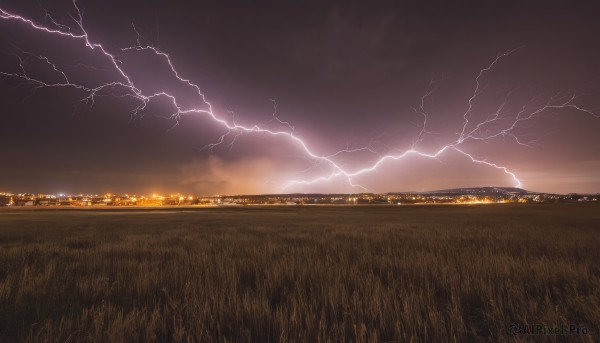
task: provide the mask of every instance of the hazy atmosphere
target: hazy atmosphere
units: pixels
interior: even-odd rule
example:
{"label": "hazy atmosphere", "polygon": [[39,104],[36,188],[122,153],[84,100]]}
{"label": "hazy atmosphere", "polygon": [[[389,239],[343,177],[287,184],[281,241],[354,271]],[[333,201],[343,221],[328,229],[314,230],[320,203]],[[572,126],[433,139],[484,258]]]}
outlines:
{"label": "hazy atmosphere", "polygon": [[600,126],[600,43],[597,37],[600,27],[592,2],[457,2],[412,4],[384,1],[374,4],[361,1],[211,1],[189,2],[139,1],[9,1],[0,1],[0,191],[64,193],[97,192],[178,192],[200,194],[421,191],[456,187],[505,186],[545,192],[600,192],[598,133]]}

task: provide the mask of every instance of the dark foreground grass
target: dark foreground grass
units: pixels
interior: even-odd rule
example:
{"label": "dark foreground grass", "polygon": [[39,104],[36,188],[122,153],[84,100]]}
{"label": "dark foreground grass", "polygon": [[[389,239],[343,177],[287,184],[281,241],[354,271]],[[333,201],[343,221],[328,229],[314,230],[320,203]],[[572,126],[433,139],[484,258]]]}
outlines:
{"label": "dark foreground grass", "polygon": [[[0,211],[0,342],[368,342],[525,341],[600,341],[600,205],[567,204],[563,205],[397,207],[294,207],[115,212],[107,211]],[[589,329],[588,335],[512,336],[508,325],[514,321],[555,326],[572,324]]]}

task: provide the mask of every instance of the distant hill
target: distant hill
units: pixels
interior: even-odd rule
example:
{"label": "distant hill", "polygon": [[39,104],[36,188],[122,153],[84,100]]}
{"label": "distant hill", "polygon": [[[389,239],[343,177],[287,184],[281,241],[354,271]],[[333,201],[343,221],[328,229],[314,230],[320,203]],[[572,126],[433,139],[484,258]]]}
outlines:
{"label": "distant hill", "polygon": [[272,194],[242,195],[236,195],[232,197],[261,198],[319,198],[342,197],[346,197],[358,194],[377,196],[397,194],[409,194],[432,195],[446,195],[450,196],[476,194],[479,195],[515,195],[540,194],[537,192],[531,192],[520,188],[510,187],[472,187],[468,188],[459,188],[439,190],[420,192],[399,192],[377,193],[304,193]]}
{"label": "distant hill", "polygon": [[431,191],[423,192],[418,192],[418,194],[429,195],[465,195],[469,194],[486,195],[504,195],[515,194],[520,195],[531,194],[532,192],[519,188],[511,187],[473,187],[469,188],[459,188],[440,190]]}

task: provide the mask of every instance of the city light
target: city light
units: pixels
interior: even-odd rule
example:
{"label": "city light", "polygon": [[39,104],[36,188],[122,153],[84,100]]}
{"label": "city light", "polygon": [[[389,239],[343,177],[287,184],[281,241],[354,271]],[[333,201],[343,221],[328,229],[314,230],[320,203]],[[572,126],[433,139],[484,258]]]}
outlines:
{"label": "city light", "polygon": [[271,205],[418,205],[424,204],[439,205],[473,205],[496,204],[538,203],[575,202],[596,202],[600,198],[600,194],[552,194],[533,192],[510,188],[485,187],[416,193],[412,192],[376,194],[372,193],[340,194],[327,195],[323,194],[289,194],[267,195],[248,195],[184,196],[177,194],[166,196],[155,193],[148,196],[141,195],[131,196],[127,194],[121,195],[116,194],[94,195],[37,194],[25,193],[15,194],[8,192],[0,193],[0,206],[41,206],[64,207],[119,207],[136,206],[140,207],[167,206],[194,206]]}

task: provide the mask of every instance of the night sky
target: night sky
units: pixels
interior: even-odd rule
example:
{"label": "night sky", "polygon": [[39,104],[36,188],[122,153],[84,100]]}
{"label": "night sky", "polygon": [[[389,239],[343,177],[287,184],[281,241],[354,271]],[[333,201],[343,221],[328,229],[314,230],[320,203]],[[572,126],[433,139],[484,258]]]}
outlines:
{"label": "night sky", "polygon": [[[600,192],[600,48],[598,11],[591,1],[478,1],[464,2],[322,1],[77,1],[89,39],[117,57],[134,84],[145,94],[168,92],[186,109],[208,109],[193,88],[175,78],[164,59],[150,51],[121,51],[137,44],[154,47],[168,53],[180,76],[199,86],[217,117],[229,123],[291,133],[286,121],[313,154],[326,157],[350,175],[371,167],[385,155],[399,156],[408,149],[431,155],[460,139],[463,128],[474,134],[431,159],[412,153],[403,158],[379,163],[376,170],[346,177],[325,160],[311,157],[291,136],[229,130],[206,113],[186,113],[173,117],[176,110],[166,97],[153,98],[142,112],[132,112],[141,102],[121,87],[102,91],[93,103],[80,101],[89,94],[73,87],[37,87],[17,75],[60,84],[63,71],[71,82],[91,87],[124,80],[105,56],[86,47],[84,40],[43,32],[6,14],[27,17],[37,25],[78,35],[77,12],[71,1],[1,1],[0,6],[0,137],[0,191],[48,193],[133,193],[177,192],[202,195],[258,193],[422,191],[458,187],[519,185],[509,173],[513,173],[527,190],[551,192]],[[482,73],[466,126],[463,119],[477,85],[476,77],[500,55],[512,51]],[[551,106],[513,126],[516,117],[541,109]],[[475,132],[478,123],[497,118]],[[273,116],[276,101],[278,120]],[[289,182],[300,179],[310,184]]]}

